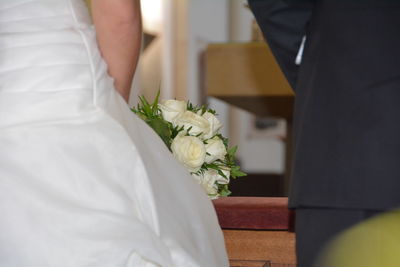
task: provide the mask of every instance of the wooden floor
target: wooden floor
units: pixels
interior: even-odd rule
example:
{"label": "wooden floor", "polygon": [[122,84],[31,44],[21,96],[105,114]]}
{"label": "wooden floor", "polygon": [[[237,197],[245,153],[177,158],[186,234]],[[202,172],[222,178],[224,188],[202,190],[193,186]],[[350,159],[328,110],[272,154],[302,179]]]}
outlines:
{"label": "wooden floor", "polygon": [[295,251],[295,234],[291,232],[283,231],[234,230],[224,230],[225,241],[230,260],[253,261],[266,262],[268,261],[275,264],[290,264],[294,266],[296,262]]}

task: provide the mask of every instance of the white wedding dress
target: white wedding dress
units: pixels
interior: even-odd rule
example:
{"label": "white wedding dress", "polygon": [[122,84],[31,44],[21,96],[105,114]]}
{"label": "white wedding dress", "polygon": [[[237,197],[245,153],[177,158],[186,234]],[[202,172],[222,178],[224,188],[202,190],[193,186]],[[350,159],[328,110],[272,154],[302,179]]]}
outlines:
{"label": "white wedding dress", "polygon": [[223,239],[211,202],[182,166],[178,164],[159,138],[139,119],[135,117],[113,86],[113,79],[107,75],[107,67],[100,55],[96,42],[95,32],[83,0],[0,0],[0,267],[123,267],[160,266],[189,267],[193,266],[212,267],[228,266]]}

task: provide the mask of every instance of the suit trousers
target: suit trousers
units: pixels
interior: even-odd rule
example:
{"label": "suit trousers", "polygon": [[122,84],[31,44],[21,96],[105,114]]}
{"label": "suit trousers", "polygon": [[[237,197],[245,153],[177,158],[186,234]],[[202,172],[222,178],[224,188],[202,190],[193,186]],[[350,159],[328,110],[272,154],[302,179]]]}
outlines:
{"label": "suit trousers", "polygon": [[298,267],[321,267],[316,264],[319,255],[331,240],[343,231],[383,211],[375,210],[347,209],[329,208],[296,208],[296,215],[295,229],[296,235],[296,250]]}

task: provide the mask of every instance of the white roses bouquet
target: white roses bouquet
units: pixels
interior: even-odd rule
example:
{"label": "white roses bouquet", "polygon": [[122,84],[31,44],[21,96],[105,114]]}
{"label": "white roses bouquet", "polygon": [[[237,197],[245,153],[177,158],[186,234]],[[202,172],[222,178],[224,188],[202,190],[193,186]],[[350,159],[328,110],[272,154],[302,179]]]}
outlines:
{"label": "white roses bouquet", "polygon": [[154,129],[174,155],[176,159],[186,167],[193,177],[205,190],[212,200],[221,196],[227,196],[231,193],[228,188],[230,178],[236,178],[245,175],[235,163],[235,155],[237,147],[228,148],[228,139],[223,137],[219,132],[222,125],[216,116],[216,112],[204,106],[193,106],[191,103],[177,100],[166,100],[159,102],[159,92],[155,100],[151,105],[144,97],[139,97],[140,103],[131,110],[144,120],[148,125]]}

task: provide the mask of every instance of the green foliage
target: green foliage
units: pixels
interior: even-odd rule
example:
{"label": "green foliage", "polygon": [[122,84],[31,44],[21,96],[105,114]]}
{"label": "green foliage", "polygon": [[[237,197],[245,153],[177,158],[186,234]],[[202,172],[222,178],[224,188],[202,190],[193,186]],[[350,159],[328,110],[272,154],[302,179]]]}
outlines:
{"label": "green foliage", "polygon": [[226,162],[226,165],[230,168],[231,172],[230,174],[233,179],[240,177],[247,176],[247,174],[241,171],[240,170],[240,166],[237,165],[235,159],[235,155],[237,151],[238,146],[235,146],[228,149],[227,150],[227,154],[225,158]]}
{"label": "green foliage", "polygon": [[232,167],[231,170],[231,174],[232,178],[243,177],[243,176],[247,176],[247,174],[241,171],[240,172],[240,167],[236,165]]}
{"label": "green foliage", "polygon": [[202,115],[207,112],[208,112],[214,115],[217,115],[216,111],[212,109],[208,108],[208,106],[206,105],[196,106],[191,103],[188,100],[187,105],[187,110],[191,111],[195,113],[199,113],[197,112],[201,111],[200,115]]}
{"label": "green foliage", "polygon": [[136,114],[150,126],[160,137],[170,150],[172,139],[177,135],[176,130],[172,125],[172,124],[164,120],[162,117],[161,111],[158,106],[159,100],[160,92],[159,90],[154,101],[151,105],[144,96],[139,96],[139,102],[136,108],[134,106],[131,110]]}
{"label": "green foliage", "polygon": [[174,127],[171,123],[167,123],[170,125],[171,131],[171,140],[173,140],[179,133],[180,132],[184,130],[184,126],[176,126]]}
{"label": "green foliage", "polygon": [[139,99],[139,103],[138,103],[136,108],[132,107],[132,111],[138,115],[143,119],[148,120],[146,119],[151,119],[158,118],[162,119],[161,114],[161,112],[158,106],[159,100],[160,92],[159,90],[154,101],[151,105],[150,105],[144,96],[140,96]]}
{"label": "green foliage", "polygon": [[228,185],[226,184],[219,184],[218,187],[219,195],[223,197],[229,196],[232,192],[228,189]]}
{"label": "green foliage", "polygon": [[164,142],[167,146],[169,149],[171,146],[171,145],[173,138],[171,138],[172,136],[172,131],[170,125],[171,124],[167,122],[162,119],[158,118],[152,118],[154,119],[150,119],[146,120],[147,124],[156,131],[156,132]]}

